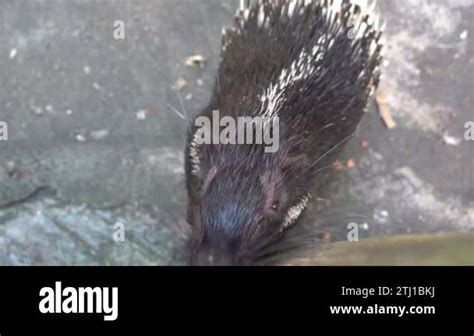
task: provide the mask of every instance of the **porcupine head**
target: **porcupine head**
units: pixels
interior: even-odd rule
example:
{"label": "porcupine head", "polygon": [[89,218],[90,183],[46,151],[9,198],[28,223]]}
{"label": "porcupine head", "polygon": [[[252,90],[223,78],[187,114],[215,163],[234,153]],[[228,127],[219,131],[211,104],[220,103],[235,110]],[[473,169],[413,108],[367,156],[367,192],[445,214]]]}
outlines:
{"label": "porcupine head", "polygon": [[[374,11],[375,4],[362,0],[276,0],[241,1],[233,26],[223,31],[221,59],[212,99],[195,121],[207,118],[213,122],[217,110],[221,121],[235,119],[236,138],[244,132],[245,143],[207,140],[203,135],[204,123],[195,122],[190,128],[185,154],[186,184],[189,198],[187,218],[192,230],[188,242],[190,263],[197,265],[245,265],[258,263],[266,257],[285,232],[299,220],[311,199],[310,191],[318,181],[318,172],[330,164],[338,150],[356,130],[371,96],[378,85],[382,46],[380,25]],[[269,151],[266,144],[255,141],[260,130],[263,134],[278,136],[278,146]],[[238,120],[261,120],[243,128],[238,126]],[[217,121],[219,132],[231,124]]]}

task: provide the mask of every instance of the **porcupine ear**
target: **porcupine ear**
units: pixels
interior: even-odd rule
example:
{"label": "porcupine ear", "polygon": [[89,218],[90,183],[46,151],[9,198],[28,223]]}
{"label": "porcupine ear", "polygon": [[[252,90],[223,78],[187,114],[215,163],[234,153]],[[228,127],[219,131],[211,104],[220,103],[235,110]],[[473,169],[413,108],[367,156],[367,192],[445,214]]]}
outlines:
{"label": "porcupine ear", "polygon": [[281,185],[280,181],[284,179],[284,174],[298,174],[303,169],[309,166],[309,161],[307,155],[303,154],[299,154],[285,153],[280,160],[280,171],[278,172],[268,173],[262,176],[261,180],[264,192],[264,214],[269,218],[277,218],[282,215],[282,209],[286,208],[289,202],[287,191],[284,185]]}

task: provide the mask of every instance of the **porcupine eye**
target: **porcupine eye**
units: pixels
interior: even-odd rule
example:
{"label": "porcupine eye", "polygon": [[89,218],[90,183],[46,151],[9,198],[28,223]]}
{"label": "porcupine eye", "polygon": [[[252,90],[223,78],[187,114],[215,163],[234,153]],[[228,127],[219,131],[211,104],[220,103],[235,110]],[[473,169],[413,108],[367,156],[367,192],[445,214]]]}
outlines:
{"label": "porcupine eye", "polygon": [[267,218],[271,220],[278,220],[282,215],[282,209],[284,206],[287,199],[286,192],[282,190],[278,190],[276,184],[273,182],[269,182],[264,188],[265,198],[264,213]]}
{"label": "porcupine eye", "polygon": [[278,195],[274,195],[273,199],[266,207],[264,211],[264,213],[265,217],[271,222],[276,224],[274,225],[278,225],[278,222],[283,219],[284,213],[284,208],[285,204],[284,203],[285,193],[283,193]]}

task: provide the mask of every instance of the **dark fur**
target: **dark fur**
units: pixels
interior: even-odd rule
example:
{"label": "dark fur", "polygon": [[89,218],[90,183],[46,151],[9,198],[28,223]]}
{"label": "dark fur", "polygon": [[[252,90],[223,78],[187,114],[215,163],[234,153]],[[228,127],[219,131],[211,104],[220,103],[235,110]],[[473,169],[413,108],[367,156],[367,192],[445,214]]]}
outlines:
{"label": "dark fur", "polygon": [[[252,7],[247,25],[240,35],[230,30],[224,40],[228,45],[223,52],[212,100],[200,115],[211,116],[213,110],[220,110],[220,116],[254,116],[261,108],[259,97],[271,83],[277,81],[281,71],[291,65],[303,48],[313,46],[321,35],[335,39],[332,49],[325,46],[326,52],[322,60],[322,72],[292,86],[285,93],[286,101],[280,112],[280,150],[274,154],[264,153],[262,145],[200,145],[201,170],[198,177],[192,174],[189,144],[196,129],[191,126],[186,153],[186,182],[189,198],[187,219],[193,229],[189,242],[191,264],[252,264],[264,257],[269,246],[279,241],[282,235],[280,228],[287,210],[309,192],[317,180],[318,171],[332,162],[337,151],[333,149],[356,130],[368,101],[370,89],[378,85],[378,74],[376,70],[380,62],[380,48],[370,57],[368,47],[373,39],[379,40],[381,34],[372,29],[354,48],[347,35],[350,25],[346,18],[329,23],[322,16],[322,7],[318,1],[307,7],[302,15],[295,15],[290,19],[280,15],[281,6],[287,6],[286,1],[274,1],[274,6],[264,0],[266,15],[270,17],[270,28],[259,28],[257,24],[257,6]],[[300,2],[295,12],[303,8]],[[366,76],[357,78],[363,70]],[[241,23],[236,19],[236,27]],[[346,11],[351,6],[345,5]]]}

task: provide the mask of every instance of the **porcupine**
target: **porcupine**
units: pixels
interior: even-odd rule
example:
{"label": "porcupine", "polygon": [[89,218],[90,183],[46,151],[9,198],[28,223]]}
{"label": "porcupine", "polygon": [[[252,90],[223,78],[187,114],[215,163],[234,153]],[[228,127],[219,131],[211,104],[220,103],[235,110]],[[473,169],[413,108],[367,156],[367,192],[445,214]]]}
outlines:
{"label": "porcupine", "polygon": [[374,12],[375,3],[369,4],[367,0],[249,0],[241,2],[233,26],[223,30],[221,58],[215,85],[210,103],[199,115],[211,118],[212,111],[219,111],[221,117],[262,116],[279,119],[279,149],[274,153],[267,153],[261,144],[204,144],[197,139],[198,127],[194,124],[190,127],[185,153],[186,184],[188,195],[187,221],[191,227],[188,245],[190,263],[194,265],[252,265],[264,258],[269,247],[279,242],[287,230],[297,223],[312,197],[310,192],[318,180],[318,172],[330,163],[346,141],[356,130],[379,81],[382,55],[382,29]]}

